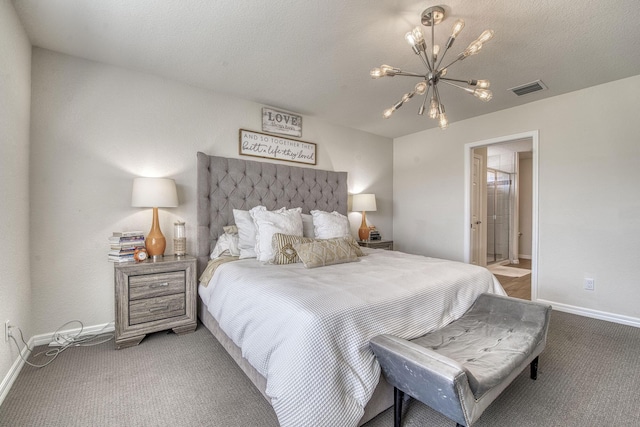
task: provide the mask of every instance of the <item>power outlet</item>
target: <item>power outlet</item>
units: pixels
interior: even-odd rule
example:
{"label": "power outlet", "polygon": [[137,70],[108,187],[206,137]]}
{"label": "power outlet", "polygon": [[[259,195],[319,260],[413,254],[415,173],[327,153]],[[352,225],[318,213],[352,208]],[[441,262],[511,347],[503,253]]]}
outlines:
{"label": "power outlet", "polygon": [[594,291],[595,287],[595,280],[592,278],[585,278],[584,281],[584,288],[585,290]]}
{"label": "power outlet", "polygon": [[10,331],[10,327],[11,325],[9,320],[6,320],[5,323],[5,342],[8,342],[11,335]]}

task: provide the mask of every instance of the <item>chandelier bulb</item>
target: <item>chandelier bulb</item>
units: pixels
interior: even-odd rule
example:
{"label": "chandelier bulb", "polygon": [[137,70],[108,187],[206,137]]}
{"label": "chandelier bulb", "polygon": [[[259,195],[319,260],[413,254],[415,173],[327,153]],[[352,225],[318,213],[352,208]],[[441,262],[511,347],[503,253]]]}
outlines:
{"label": "chandelier bulb", "polygon": [[436,60],[440,51],[440,46],[438,45],[434,45],[432,51],[433,51],[433,55],[434,61]]}
{"label": "chandelier bulb", "polygon": [[476,86],[481,89],[486,89],[490,87],[490,82],[487,80],[477,80],[476,82]]}
{"label": "chandelier bulb", "polygon": [[494,35],[494,31],[492,30],[486,30],[478,37],[477,41],[483,44],[492,39]]}
{"label": "chandelier bulb", "polygon": [[383,64],[380,68],[382,75],[383,76],[387,76],[391,77],[395,76],[397,72],[400,72],[400,70],[389,65]]}
{"label": "chandelier bulb", "polygon": [[409,93],[405,93],[402,98],[402,103],[406,103],[407,102],[414,96],[415,92],[411,92]]}
{"label": "chandelier bulb", "polygon": [[373,68],[370,72],[370,76],[375,79],[376,79],[380,78],[385,76],[384,75],[383,71],[379,68]]}
{"label": "chandelier bulb", "polygon": [[383,117],[386,119],[388,119],[393,113],[394,112],[394,108],[389,108],[383,112]]}
{"label": "chandelier bulb", "polygon": [[479,99],[486,102],[490,101],[492,98],[492,93],[490,90],[486,89],[476,89],[473,91],[473,95],[477,97]]}
{"label": "chandelier bulb", "polygon": [[439,125],[442,130],[444,130],[448,128],[448,120],[445,113],[443,112],[439,114]]}
{"label": "chandelier bulb", "polygon": [[415,93],[419,95],[423,95],[426,91],[428,86],[426,82],[424,81],[417,83],[414,90],[415,90]]}
{"label": "chandelier bulb", "polygon": [[442,77],[446,76],[448,69],[446,68],[443,69],[438,72],[438,77]]}
{"label": "chandelier bulb", "polygon": [[461,59],[463,59],[469,56],[477,54],[481,49],[483,45],[483,43],[478,40],[475,40],[468,46],[462,54],[461,53],[462,57]]}
{"label": "chandelier bulb", "polygon": [[455,39],[464,27],[465,23],[464,24],[464,20],[460,19],[454,24],[452,31],[451,38]]}
{"label": "chandelier bulb", "polygon": [[439,112],[439,105],[434,96],[431,100],[430,104],[429,113],[428,113],[430,118],[435,120],[438,116]]}

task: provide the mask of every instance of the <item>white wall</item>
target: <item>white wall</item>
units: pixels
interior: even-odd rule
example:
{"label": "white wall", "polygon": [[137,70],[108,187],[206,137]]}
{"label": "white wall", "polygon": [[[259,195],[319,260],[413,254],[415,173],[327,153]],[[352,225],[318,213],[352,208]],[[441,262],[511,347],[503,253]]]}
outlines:
{"label": "white wall", "polygon": [[[631,317],[640,323],[640,291],[636,268],[640,255],[640,192],[637,187],[640,177],[640,149],[637,126],[640,103],[640,75],[464,121],[452,123],[446,131],[434,129],[394,139],[394,235],[397,249],[458,260],[464,258],[464,149],[464,144],[539,129],[539,223],[538,298],[574,307]],[[595,291],[585,291],[582,286],[585,276],[595,278]]]}
{"label": "white wall", "polygon": [[28,337],[31,332],[29,305],[31,293],[28,244],[29,228],[29,126],[31,67],[31,46],[25,32],[20,24],[11,2],[3,0],[0,5],[0,243],[3,251],[0,263],[0,325],[2,329],[0,343],[0,379],[4,378],[9,371],[18,354],[13,342],[4,343],[4,323],[7,319],[22,329]]}
{"label": "white wall", "polygon": [[[238,129],[261,130],[261,105],[225,96],[174,81],[76,58],[36,48],[33,53],[32,93],[31,220],[32,269],[35,334],[50,332],[68,320],[78,319],[90,325],[110,322],[114,317],[113,265],[107,261],[108,237],[113,231],[127,229],[150,229],[151,209],[130,208],[131,187],[134,176],[161,176],[175,179],[178,187],[180,207],[160,211],[161,227],[168,241],[166,254],[172,252],[172,223],[179,218],[187,222],[188,253],[194,253],[196,222],[196,151],[238,158]],[[392,237],[392,140],[321,122],[312,117],[303,117],[303,140],[317,143],[318,168],[349,172],[349,190],[353,192],[374,192],[378,197],[379,210],[369,216],[385,236]],[[355,213],[351,215],[355,234],[361,217]]]}

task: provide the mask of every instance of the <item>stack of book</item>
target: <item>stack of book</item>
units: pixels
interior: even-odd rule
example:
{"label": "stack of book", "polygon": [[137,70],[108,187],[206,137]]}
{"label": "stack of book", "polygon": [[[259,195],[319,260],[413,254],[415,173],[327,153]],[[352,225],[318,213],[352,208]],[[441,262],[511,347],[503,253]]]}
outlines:
{"label": "stack of book", "polygon": [[108,256],[109,261],[118,263],[121,262],[125,262],[134,261],[134,253],[136,249],[145,246],[144,235],[142,231],[125,231],[121,232],[113,232],[113,236],[109,237],[110,249]]}

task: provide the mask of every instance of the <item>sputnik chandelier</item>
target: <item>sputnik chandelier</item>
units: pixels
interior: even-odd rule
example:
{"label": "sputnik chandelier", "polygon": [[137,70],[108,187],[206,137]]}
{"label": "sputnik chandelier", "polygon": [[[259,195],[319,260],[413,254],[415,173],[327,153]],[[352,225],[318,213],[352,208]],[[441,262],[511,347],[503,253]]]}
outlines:
{"label": "sputnik chandelier", "polygon": [[[452,61],[445,66],[441,66],[443,60],[458,35],[464,27],[464,22],[461,18],[454,24],[452,32],[445,45],[444,51],[440,55],[440,47],[434,43],[434,27],[444,19],[445,15],[444,7],[434,6],[422,11],[421,20],[423,25],[431,28],[431,48],[428,50],[421,28],[417,27],[405,34],[405,38],[415,53],[422,61],[426,69],[425,74],[404,71],[388,65],[383,65],[378,68],[374,68],[370,73],[371,77],[375,79],[382,77],[405,76],[415,77],[424,79],[416,84],[414,90],[403,95],[402,99],[384,112],[383,117],[388,118],[399,108],[416,95],[424,95],[424,99],[418,112],[419,116],[424,114],[427,101],[430,97],[428,114],[431,119],[437,119],[441,129],[447,129],[448,122],[438,88],[439,82],[459,88],[471,94],[484,101],[489,101],[492,97],[491,91],[487,89],[490,85],[489,80],[462,80],[446,77],[449,67],[455,63],[479,52],[485,43],[491,39],[495,33],[491,30],[486,30]],[[463,86],[456,83],[467,84]]]}

